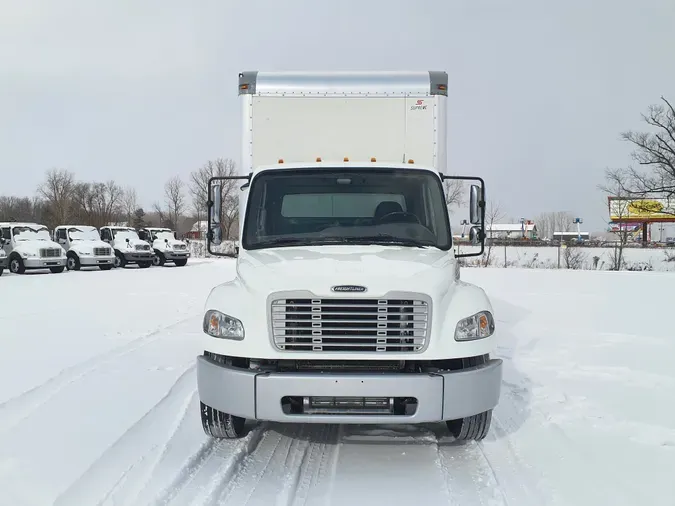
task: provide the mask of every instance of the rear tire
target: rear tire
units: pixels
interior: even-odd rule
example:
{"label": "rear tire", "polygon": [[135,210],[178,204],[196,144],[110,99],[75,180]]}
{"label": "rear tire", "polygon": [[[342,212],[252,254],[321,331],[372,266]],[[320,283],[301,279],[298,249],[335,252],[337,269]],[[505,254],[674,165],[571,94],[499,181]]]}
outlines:
{"label": "rear tire", "polygon": [[65,270],[65,266],[59,266],[55,267],[51,267],[48,269],[52,272],[50,273],[61,273]]}
{"label": "rear tire", "polygon": [[185,266],[187,263],[187,259],[178,259],[174,261],[175,266],[180,267]]}
{"label": "rear tire", "polygon": [[221,439],[239,439],[245,435],[244,425],[245,427],[245,418],[235,416],[224,413],[214,409],[200,402],[200,408],[202,424],[205,434],[211,437]]}

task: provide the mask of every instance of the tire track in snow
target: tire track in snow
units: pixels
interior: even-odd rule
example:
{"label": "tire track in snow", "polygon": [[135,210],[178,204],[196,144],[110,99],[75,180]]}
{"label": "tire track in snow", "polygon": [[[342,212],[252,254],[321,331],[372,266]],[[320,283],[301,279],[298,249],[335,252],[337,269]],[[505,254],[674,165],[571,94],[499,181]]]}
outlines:
{"label": "tire track in snow", "polygon": [[[171,439],[183,422],[189,407],[194,400],[196,388],[194,375],[195,365],[191,365],[179,377],[163,398],[132,426],[123,433],[111,447],[107,450],[73,483],[57,498],[54,506],[77,504],[100,504],[109,499],[114,499],[114,504],[120,504],[118,497],[124,494],[128,486],[133,488],[134,479],[143,481],[152,471],[168,446]],[[152,456],[161,455],[153,460]],[[140,473],[142,478],[135,478]]]}
{"label": "tire track in snow", "polygon": [[41,384],[19,395],[0,404],[0,432],[6,432],[20,423],[65,388],[79,380],[96,371],[100,366],[134,352],[160,338],[161,333],[178,326],[198,317],[198,315],[194,315],[165,326],[161,327],[143,335],[126,344],[109,350],[63,370]]}

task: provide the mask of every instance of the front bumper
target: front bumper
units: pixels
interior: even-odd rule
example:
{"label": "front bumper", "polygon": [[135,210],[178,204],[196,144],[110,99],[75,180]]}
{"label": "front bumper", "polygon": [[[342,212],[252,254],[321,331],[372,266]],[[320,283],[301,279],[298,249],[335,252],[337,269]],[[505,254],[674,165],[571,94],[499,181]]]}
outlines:
{"label": "front bumper", "polygon": [[164,251],[163,253],[166,260],[169,261],[187,259],[190,257],[190,253],[186,251]]}
{"label": "front bumper", "polygon": [[51,258],[47,257],[46,258],[38,257],[30,257],[26,258],[23,258],[23,262],[26,269],[44,269],[52,267],[65,267],[66,263],[66,257],[55,257]]}
{"label": "front bumper", "polygon": [[130,251],[128,252],[124,252],[122,253],[124,257],[127,262],[152,261],[154,257],[154,253],[151,251]]}
{"label": "front bumper", "polygon": [[[502,373],[502,359],[493,359],[480,366],[460,371],[437,373],[363,373],[299,372],[258,372],[220,364],[200,355],[197,362],[198,389],[201,402],[219,411],[248,419],[280,422],[362,424],[407,423],[423,423],[457,419],[477,414],[494,408],[499,401]],[[415,397],[418,403],[416,411],[410,415],[372,414],[287,414],[282,407],[282,399],[286,396],[328,397]]]}
{"label": "front bumper", "polygon": [[114,256],[84,256],[79,256],[81,266],[88,266],[111,265],[114,263]]}

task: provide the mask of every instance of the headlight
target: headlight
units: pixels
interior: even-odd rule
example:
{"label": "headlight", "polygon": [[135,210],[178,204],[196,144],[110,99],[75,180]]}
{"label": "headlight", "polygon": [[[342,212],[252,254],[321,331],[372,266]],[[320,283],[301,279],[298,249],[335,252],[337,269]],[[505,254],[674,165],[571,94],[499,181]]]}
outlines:
{"label": "headlight", "polygon": [[205,313],[203,324],[203,328],[204,332],[211,336],[219,338],[238,340],[243,340],[244,336],[244,328],[242,322],[239,320],[215,310],[210,310]]}
{"label": "headlight", "polygon": [[466,341],[480,339],[489,337],[494,333],[495,327],[494,319],[491,313],[487,311],[483,311],[459,321],[456,327],[455,334],[455,341]]}

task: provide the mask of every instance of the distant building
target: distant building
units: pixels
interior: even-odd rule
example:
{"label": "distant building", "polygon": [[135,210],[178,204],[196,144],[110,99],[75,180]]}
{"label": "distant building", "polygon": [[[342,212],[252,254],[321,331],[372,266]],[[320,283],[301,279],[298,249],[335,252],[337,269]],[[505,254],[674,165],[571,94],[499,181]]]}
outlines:
{"label": "distant building", "polygon": [[186,232],[185,237],[189,239],[198,240],[206,239],[207,228],[208,226],[208,222],[204,220],[205,221],[196,221],[188,232]]}
{"label": "distant building", "polygon": [[488,239],[515,240],[533,240],[537,239],[537,228],[534,222],[529,220],[524,223],[502,224],[486,224],[486,235]]}
{"label": "distant building", "polygon": [[552,238],[553,241],[557,241],[568,242],[577,241],[580,237],[581,241],[590,241],[590,233],[584,232],[569,231],[567,232],[554,232]]}

